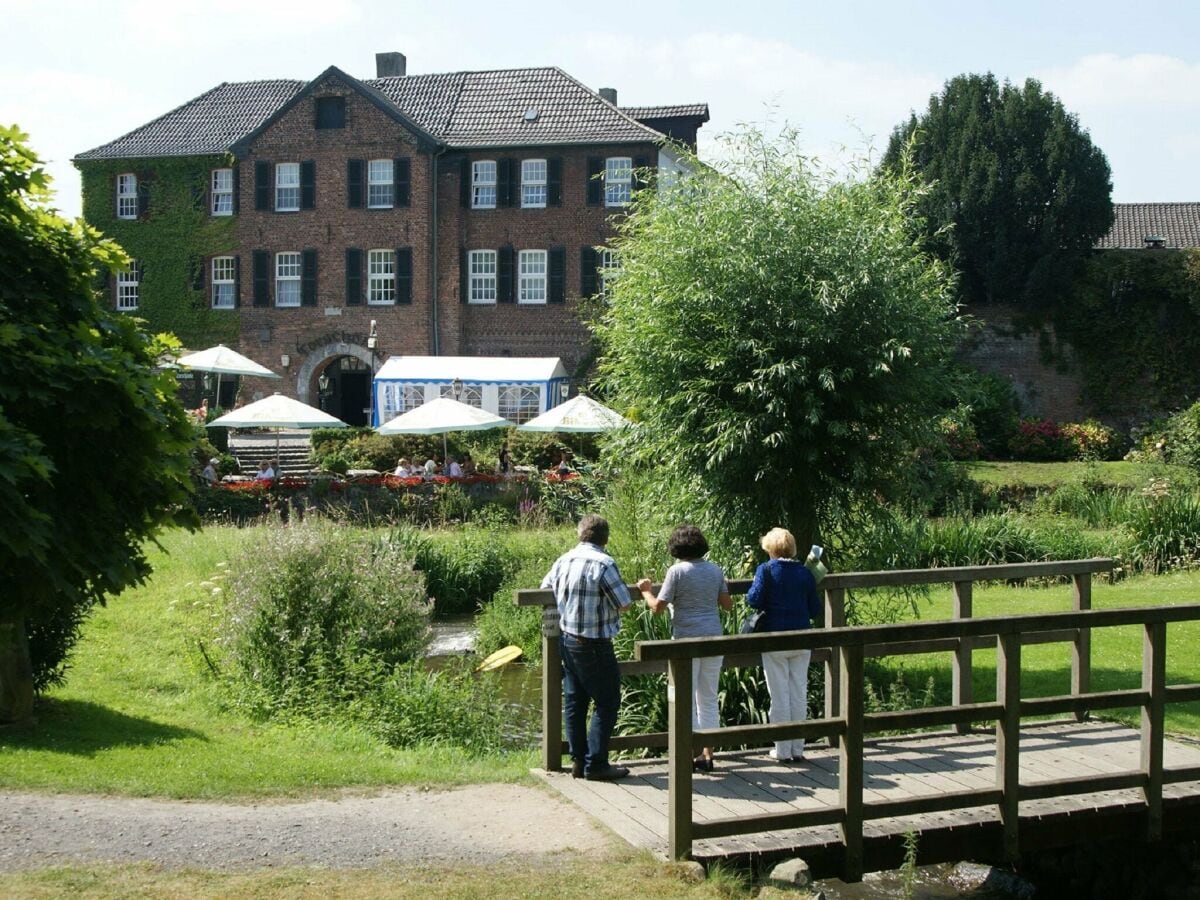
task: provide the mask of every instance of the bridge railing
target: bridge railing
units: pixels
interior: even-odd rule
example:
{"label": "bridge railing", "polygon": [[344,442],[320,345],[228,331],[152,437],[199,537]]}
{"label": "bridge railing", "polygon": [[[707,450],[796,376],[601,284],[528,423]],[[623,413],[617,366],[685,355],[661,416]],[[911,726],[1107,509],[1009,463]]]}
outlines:
{"label": "bridge railing", "polygon": [[[991,805],[998,807],[1006,856],[1014,860],[1018,852],[1018,801],[1133,788],[1145,793],[1147,839],[1161,837],[1163,784],[1200,780],[1200,766],[1164,769],[1164,704],[1200,700],[1200,684],[1167,685],[1164,677],[1167,624],[1200,620],[1200,603],[1167,607],[1095,610],[725,637],[639,642],[637,659],[667,663],[669,696],[683,702],[669,702],[669,844],[672,857],[686,858],[694,839],[832,824],[840,826],[845,852],[845,876],[854,880],[862,875],[864,820]],[[692,731],[690,710],[692,658],[752,651],[764,652],[825,647],[835,651],[840,665],[839,707],[836,715],[803,723],[730,727]],[[821,809],[693,822],[691,753],[694,746],[734,746],[787,738],[815,738],[825,736],[839,737],[839,803]],[[866,734],[992,721],[996,721],[996,784],[993,788],[866,803],[863,796],[863,742]],[[864,713],[863,658],[873,652],[931,652],[949,641],[996,644],[996,701],[896,712]],[[1024,785],[1019,781],[1019,725],[1022,717],[1130,707],[1141,707],[1140,767],[1126,772],[1050,780]],[[1089,691],[1023,700],[1020,693],[1021,647],[1055,635],[1098,627],[1143,626],[1142,688],[1133,690]]]}
{"label": "bridge railing", "polygon": [[[1091,575],[1112,570],[1113,560],[1104,557],[1095,559],[982,566],[830,574],[820,583],[824,596],[824,624],[829,627],[845,626],[845,598],[849,590],[943,584],[953,585],[953,620],[971,619],[974,582],[1039,578],[1071,578],[1071,608],[1080,611],[1091,609]],[[560,771],[567,746],[562,737],[562,669],[558,640],[558,615],[551,591],[525,588],[515,592],[517,605],[542,607],[542,767],[548,771]],[[865,648],[866,657],[947,651],[952,652],[952,696],[955,707],[972,703],[972,651],[991,646],[989,638],[951,636],[920,644]],[[1024,643],[1068,642],[1072,643],[1072,696],[1086,695],[1090,685],[1090,633],[1086,627],[1026,636]],[[840,708],[840,657],[824,645],[814,650],[811,664],[825,666],[825,719],[837,718]],[[615,750],[668,748],[668,732],[652,732],[614,737],[609,746]],[[761,651],[749,644],[738,644],[736,650],[725,655],[722,668],[761,666]],[[642,659],[620,663],[622,676],[667,672],[665,661]],[[751,584],[750,580],[731,580],[729,584],[732,595],[746,594]],[[636,603],[640,595],[633,586],[627,588]],[[836,746],[840,735],[830,734],[831,745]],[[1081,719],[1086,716],[1086,707],[1075,714]],[[959,724],[959,731],[968,730],[969,724]]]}

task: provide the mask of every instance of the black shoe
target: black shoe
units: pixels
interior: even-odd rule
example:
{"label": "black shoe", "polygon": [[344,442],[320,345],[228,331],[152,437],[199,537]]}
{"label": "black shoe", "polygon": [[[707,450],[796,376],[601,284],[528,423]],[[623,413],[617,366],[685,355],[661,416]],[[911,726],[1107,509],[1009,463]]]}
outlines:
{"label": "black shoe", "polygon": [[585,773],[584,770],[584,762],[581,760],[572,760],[571,775],[573,779],[579,779],[584,778]]}
{"label": "black shoe", "polygon": [[614,781],[627,777],[630,771],[627,767],[610,765],[605,768],[586,772],[585,776],[586,780],[597,781]]}
{"label": "black shoe", "polygon": [[702,773],[711,773],[714,768],[714,760],[704,757],[700,757],[693,760],[693,772]]}

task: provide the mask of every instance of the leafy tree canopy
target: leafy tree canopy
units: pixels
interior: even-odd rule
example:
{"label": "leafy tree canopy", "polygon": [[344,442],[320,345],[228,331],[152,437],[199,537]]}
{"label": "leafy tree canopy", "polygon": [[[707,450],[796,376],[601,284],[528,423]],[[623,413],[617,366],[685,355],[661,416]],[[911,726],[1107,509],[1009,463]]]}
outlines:
{"label": "leafy tree canopy", "polygon": [[942,92],[931,97],[928,110],[895,128],[882,167],[896,171],[911,148],[912,165],[932,186],[919,205],[932,250],[959,269],[961,297],[968,304],[1005,303],[1034,308],[1063,295],[1069,284],[1074,261],[1109,230],[1113,221],[1110,170],[1105,156],[1056,97],[1031,78],[1019,87],[989,75],[965,74],[947,82]]}
{"label": "leafy tree canopy", "polygon": [[188,468],[191,429],[176,396],[173,376],[156,370],[156,356],[165,345],[142,334],[134,320],[103,307],[95,289],[98,274],[128,261],[120,248],[81,223],[67,223],[49,208],[48,178],[17,128],[0,128],[0,722],[29,717],[34,682],[25,632],[55,631],[62,651],[84,611],[143,578],[149,571],[141,543],[166,524],[193,525]]}
{"label": "leafy tree canopy", "polygon": [[849,180],[823,174],[801,155],[791,131],[776,141],[751,130],[729,138],[722,172],[690,159],[691,174],[658,191],[640,191],[614,243],[622,265],[596,327],[602,346],[601,377],[609,396],[639,423],[608,446],[613,465],[654,470],[661,493],[676,515],[718,530],[720,540],[751,543],[771,525],[789,526],[801,542],[830,531],[846,514],[872,506],[879,491],[896,486],[935,413],[945,367],[960,332],[948,268],[925,252],[909,226],[921,190],[903,167]]}

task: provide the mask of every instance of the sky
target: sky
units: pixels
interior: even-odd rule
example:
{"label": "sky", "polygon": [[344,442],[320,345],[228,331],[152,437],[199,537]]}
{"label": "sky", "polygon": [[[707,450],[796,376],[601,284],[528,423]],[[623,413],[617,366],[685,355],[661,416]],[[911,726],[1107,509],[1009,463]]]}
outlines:
{"label": "sky", "polygon": [[883,152],[892,129],[958,73],[990,71],[1014,82],[1036,77],[1072,111],[1110,161],[1116,202],[1200,201],[1200,4],[1193,2],[1004,2],[921,0],[841,3],[769,0],[586,4],[529,0],[508,5],[461,0],[211,0],[183,3],[171,0],[0,0],[0,123],[20,125],[55,180],[57,206],[68,216],[80,213],[79,182],[71,157],[114,139],[221,83],[269,78],[310,79],[332,64],[358,77],[374,77],[375,52],[402,51],[410,74],[548,65],[558,66],[593,88],[615,87],[621,105],[708,102],[712,120],[701,129],[701,156],[718,152],[714,137],[746,123],[798,127],[805,152],[831,164]]}

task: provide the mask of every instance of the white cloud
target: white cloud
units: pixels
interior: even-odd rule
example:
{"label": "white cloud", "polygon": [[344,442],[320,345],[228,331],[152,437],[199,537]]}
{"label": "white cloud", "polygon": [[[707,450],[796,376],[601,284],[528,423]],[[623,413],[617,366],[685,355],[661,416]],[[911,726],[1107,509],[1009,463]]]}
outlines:
{"label": "white cloud", "polygon": [[1084,57],[1069,66],[1043,69],[1032,73],[1078,117],[1082,126],[1088,129],[1094,142],[1107,154],[1113,171],[1114,199],[1120,202],[1200,201],[1200,178],[1195,161],[1200,144],[1200,65],[1174,57],[1154,54],[1119,55],[1101,54]]}

